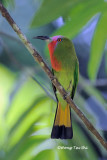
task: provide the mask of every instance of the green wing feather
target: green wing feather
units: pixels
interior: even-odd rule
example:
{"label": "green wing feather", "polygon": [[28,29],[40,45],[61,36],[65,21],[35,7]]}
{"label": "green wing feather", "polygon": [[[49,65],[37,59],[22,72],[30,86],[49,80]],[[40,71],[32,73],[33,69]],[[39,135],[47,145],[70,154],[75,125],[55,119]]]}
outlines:
{"label": "green wing feather", "polygon": [[[52,87],[57,101],[58,103],[58,99],[56,93],[56,88],[53,84],[52,82]],[[52,68],[52,72],[54,76],[54,70]]]}
{"label": "green wing feather", "polygon": [[72,88],[71,97],[73,100],[77,86],[79,78],[79,66],[78,59],[75,66],[74,77],[74,82]]}

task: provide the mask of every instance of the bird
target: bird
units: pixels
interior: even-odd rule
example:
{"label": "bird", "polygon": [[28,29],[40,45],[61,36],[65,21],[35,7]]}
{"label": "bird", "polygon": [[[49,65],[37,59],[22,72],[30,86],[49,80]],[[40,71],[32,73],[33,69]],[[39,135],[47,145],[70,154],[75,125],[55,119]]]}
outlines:
{"label": "bird", "polygon": [[[61,35],[58,35],[56,36],[51,37],[47,36],[37,36],[33,38],[37,39],[44,40],[48,42],[48,47],[49,51],[52,70],[53,75],[57,78],[60,83],[64,88],[67,92],[67,94],[71,96],[72,100],[73,100],[76,90],[79,78],[79,63],[75,50],[74,46],[72,42],[69,38],[66,37]],[[73,130],[72,123],[70,106],[69,105],[62,97],[55,86],[52,83],[53,88],[56,98],[57,102],[57,106],[55,116],[52,130],[51,134],[51,138],[54,139],[72,139],[73,137]]]}

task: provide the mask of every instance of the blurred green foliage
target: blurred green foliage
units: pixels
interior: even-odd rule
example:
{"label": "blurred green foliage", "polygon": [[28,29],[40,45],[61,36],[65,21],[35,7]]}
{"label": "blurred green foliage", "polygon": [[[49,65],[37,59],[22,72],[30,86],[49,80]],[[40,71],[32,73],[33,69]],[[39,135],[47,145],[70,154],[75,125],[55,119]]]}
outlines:
{"label": "blurred green foliage", "polygon": [[[97,159],[97,153],[93,152],[93,147],[92,145],[86,136],[82,136],[82,130],[73,119],[74,131],[74,137],[72,141],[67,141],[67,146],[73,145],[78,146],[82,146],[84,143],[84,146],[88,146],[89,149],[84,152],[74,150],[68,154],[69,151],[59,150],[57,149],[58,145],[65,145],[66,143],[61,140],[51,140],[50,137],[53,120],[50,118],[54,116],[55,108],[53,113],[52,110],[52,106],[57,104],[47,95],[42,87],[36,82],[29,77],[25,76],[22,80],[20,80],[22,84],[20,86],[16,75],[7,69],[2,65],[0,65],[0,97],[2,100],[0,104],[0,110],[1,108],[0,117],[0,158],[2,159],[15,160],[13,159],[20,160],[31,159],[38,159],[38,160],[42,159],[45,155],[47,160],[51,157],[55,160],[55,157],[60,157],[61,159],[64,157],[69,159],[75,157],[79,159],[78,155],[84,159],[86,159],[88,153],[88,160],[93,159],[93,160]],[[43,153],[39,152],[43,150]],[[5,85],[5,90],[3,89]],[[79,133],[79,137],[78,134],[76,134]],[[37,153],[37,158],[36,156]]]}
{"label": "blurred green foliage", "polygon": [[[53,93],[51,83],[47,76],[33,59],[5,20],[0,15],[0,160],[45,160],[52,159],[56,160],[60,159],[68,160],[72,159],[85,160],[96,160],[100,157],[106,156],[106,152],[89,131],[85,127],[76,114],[72,110],[72,116],[74,136],[72,140],[54,140],[50,139],[51,130],[53,124],[56,107],[56,102]],[[107,16],[107,3],[102,0],[66,0],[68,1],[60,0],[59,1],[53,0],[27,0],[19,1],[1,0],[5,5],[16,22],[41,54],[50,67],[49,55],[44,53],[45,47],[45,43],[31,38],[37,35],[55,35],[59,34],[64,35],[72,39],[76,37],[80,32],[84,31],[88,24],[92,22],[93,17],[98,16],[98,21],[96,26],[91,44],[91,48],[90,57],[88,61],[88,74],[91,80],[97,78],[98,69],[100,69],[101,61],[106,41],[106,32],[107,24],[106,20]],[[106,113],[107,107],[107,101],[102,92],[102,88],[97,87],[97,80],[94,83],[82,76],[82,72],[81,71],[78,88],[74,101],[81,110],[103,136],[103,133],[98,126],[98,116],[92,112],[90,112],[91,105],[89,105],[88,100],[91,96],[97,104],[103,106],[101,111]],[[65,24],[59,28],[55,28],[51,22],[61,16],[62,16]],[[69,147],[76,146],[87,146],[88,150],[80,150],[58,149],[58,146],[65,146]],[[80,58],[84,56],[80,49]],[[82,47],[84,47],[86,43],[82,42]],[[88,58],[88,48],[86,53]],[[106,53],[106,61],[107,59],[107,50]],[[106,84],[102,87],[106,88]],[[107,70],[107,65],[105,65],[105,66]]]}

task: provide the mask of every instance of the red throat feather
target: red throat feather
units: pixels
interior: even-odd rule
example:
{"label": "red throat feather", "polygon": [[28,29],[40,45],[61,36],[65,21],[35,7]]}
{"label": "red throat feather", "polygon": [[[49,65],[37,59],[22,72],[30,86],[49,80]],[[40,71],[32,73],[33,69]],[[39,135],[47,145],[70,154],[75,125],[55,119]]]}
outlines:
{"label": "red throat feather", "polygon": [[54,39],[53,41],[48,44],[48,45],[50,56],[52,68],[56,71],[60,71],[61,69],[61,62],[57,60],[57,59],[54,55],[54,51],[57,43],[57,39],[56,42]]}

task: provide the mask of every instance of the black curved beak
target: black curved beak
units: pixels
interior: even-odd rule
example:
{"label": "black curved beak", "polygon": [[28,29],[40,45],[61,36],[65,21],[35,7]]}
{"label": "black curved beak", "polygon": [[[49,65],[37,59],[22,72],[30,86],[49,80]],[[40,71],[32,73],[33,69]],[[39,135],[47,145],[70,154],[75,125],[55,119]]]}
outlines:
{"label": "black curved beak", "polygon": [[37,39],[44,40],[51,40],[51,38],[47,36],[35,36],[37,37],[33,37],[33,39]]}

